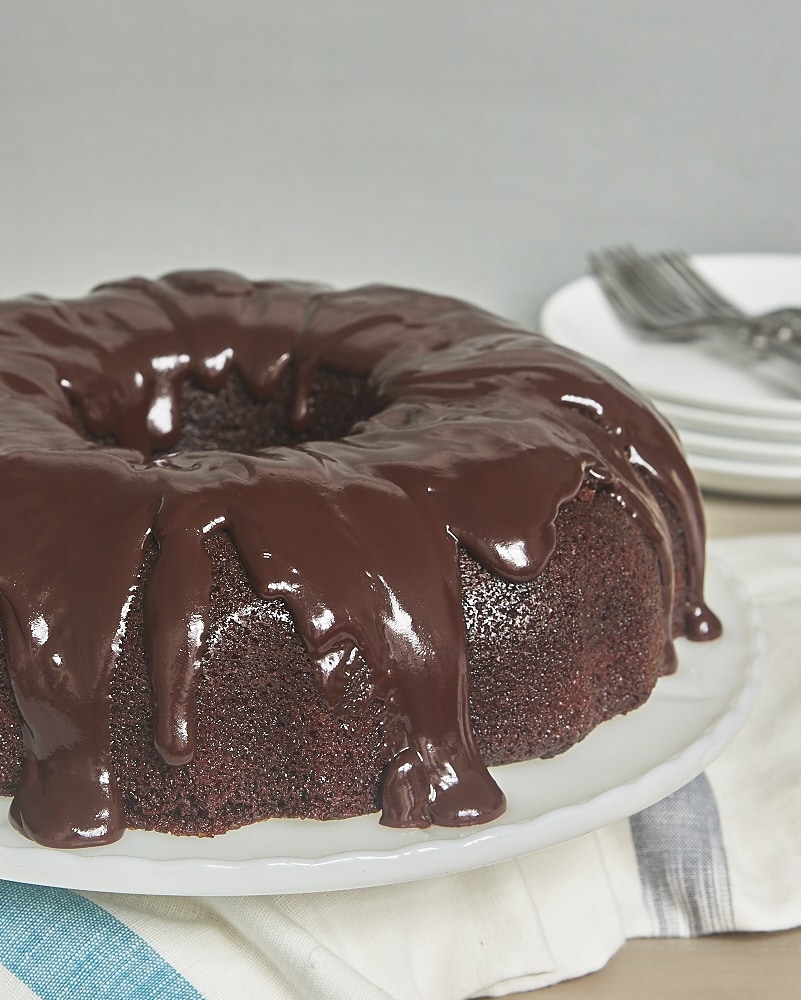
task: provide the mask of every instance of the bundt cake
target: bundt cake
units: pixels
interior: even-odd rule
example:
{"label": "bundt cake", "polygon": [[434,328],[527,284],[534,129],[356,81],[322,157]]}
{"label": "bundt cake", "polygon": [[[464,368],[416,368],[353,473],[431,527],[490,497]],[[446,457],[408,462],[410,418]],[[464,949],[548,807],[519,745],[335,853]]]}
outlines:
{"label": "bundt cake", "polygon": [[675,668],[673,638],[712,639],[721,628],[703,601],[704,527],[698,492],[670,427],[616,375],[526,330],[457,300],[379,285],[341,292],[305,283],[250,281],[229,272],[203,271],[102,284],[85,298],[63,302],[35,295],[0,304],[0,794],[11,795],[10,822],[44,846],[75,847],[113,842],[129,827],[208,836],[267,817],[337,818],[381,810],[381,822],[392,826],[465,825],[491,820],[504,810],[504,798],[486,766],[560,753],[605,719],[643,703],[660,675]]}

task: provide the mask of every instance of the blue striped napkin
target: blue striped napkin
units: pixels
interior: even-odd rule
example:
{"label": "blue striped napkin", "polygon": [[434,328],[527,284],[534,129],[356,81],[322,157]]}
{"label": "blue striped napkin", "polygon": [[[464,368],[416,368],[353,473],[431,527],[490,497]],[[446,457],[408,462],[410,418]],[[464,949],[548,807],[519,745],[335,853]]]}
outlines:
{"label": "blue striped napkin", "polygon": [[628,937],[698,936],[723,931],[775,930],[801,925],[801,656],[801,534],[718,540],[711,546],[742,579],[760,605],[768,630],[769,649],[764,682],[746,726],[709,770],[666,799],[624,821],[538,853],[478,871],[381,888],[293,896],[189,898],[86,893],[0,881],[0,998],[180,1000],[227,1000],[234,995],[322,1000],[457,1000],[537,988],[600,968]]}

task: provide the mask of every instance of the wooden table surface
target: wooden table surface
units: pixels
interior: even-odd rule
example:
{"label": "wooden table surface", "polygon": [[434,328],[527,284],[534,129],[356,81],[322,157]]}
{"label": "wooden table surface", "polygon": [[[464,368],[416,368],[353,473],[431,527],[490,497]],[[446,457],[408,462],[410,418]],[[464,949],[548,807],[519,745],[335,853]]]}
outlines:
{"label": "wooden table surface", "polygon": [[[689,1000],[801,1000],[801,928],[780,933],[719,935],[697,939],[650,939],[629,941],[602,970],[581,979],[561,983],[545,989],[515,995],[522,1000],[658,1000],[673,1000],[685,997]],[[801,502],[747,500],[709,495],[705,497],[709,537],[719,537],[753,533],[801,531]]]}

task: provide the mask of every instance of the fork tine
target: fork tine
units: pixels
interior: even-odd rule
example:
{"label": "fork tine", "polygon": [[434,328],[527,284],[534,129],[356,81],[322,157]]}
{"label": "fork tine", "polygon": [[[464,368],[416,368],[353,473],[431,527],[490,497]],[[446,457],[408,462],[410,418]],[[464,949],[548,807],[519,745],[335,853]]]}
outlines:
{"label": "fork tine", "polygon": [[636,327],[647,327],[653,324],[653,316],[646,303],[638,296],[633,294],[626,273],[625,262],[621,256],[622,251],[606,250],[590,256],[590,262],[594,272],[608,298],[624,322]]}
{"label": "fork tine", "polygon": [[737,317],[743,315],[741,311],[722,295],[700,275],[692,265],[686,253],[674,251],[669,253],[662,254],[661,257],[668,269],[672,270],[680,279],[686,288],[693,291],[704,305],[707,311]]}
{"label": "fork tine", "polygon": [[673,280],[667,280],[659,256],[644,257],[631,248],[627,248],[615,258],[623,269],[621,276],[632,287],[632,291],[647,302],[656,316],[662,321],[682,321],[688,317],[687,297]]}
{"label": "fork tine", "polygon": [[657,254],[649,257],[637,256],[631,265],[632,271],[644,287],[648,288],[651,295],[660,301],[665,311],[674,321],[679,322],[702,317],[710,311],[708,303],[689,285],[672,265],[666,255]]}
{"label": "fork tine", "polygon": [[621,279],[619,263],[612,255],[612,251],[602,251],[596,254],[590,254],[589,259],[590,265],[605,294],[615,310],[624,322],[636,328],[647,328],[653,324],[653,318],[640,299],[632,294],[625,281]]}
{"label": "fork tine", "polygon": [[625,299],[628,312],[622,318],[631,325],[653,329],[663,326],[699,321],[711,315],[742,318],[744,314],[707,283],[693,268],[686,254],[678,251],[649,255],[642,255],[628,245],[620,248],[606,250],[594,256],[596,274],[604,267],[604,287],[606,291],[614,284],[617,303]]}
{"label": "fork tine", "polygon": [[674,251],[647,256],[636,255],[630,259],[631,270],[636,271],[640,280],[648,284],[653,294],[658,294],[667,307],[671,307],[680,318],[700,318],[709,314],[741,315],[739,311],[713,288],[694,270],[686,254]]}
{"label": "fork tine", "polygon": [[642,329],[658,328],[666,323],[671,323],[684,314],[677,309],[678,303],[670,300],[663,294],[661,284],[656,285],[639,265],[641,258],[631,247],[613,248],[589,255],[590,264],[605,293],[621,317],[628,325]]}

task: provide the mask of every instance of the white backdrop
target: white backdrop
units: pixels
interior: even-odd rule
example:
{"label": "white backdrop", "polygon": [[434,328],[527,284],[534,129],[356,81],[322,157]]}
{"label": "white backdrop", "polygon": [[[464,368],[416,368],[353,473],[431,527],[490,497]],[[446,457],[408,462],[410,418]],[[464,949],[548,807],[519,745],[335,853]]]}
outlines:
{"label": "white backdrop", "polygon": [[36,290],[57,294],[80,293],[101,279],[192,266],[228,267],[255,276],[314,278],[343,285],[380,279],[463,296],[532,324],[547,293],[584,270],[587,250],[624,240],[648,247],[681,246],[694,251],[799,249],[801,173],[801,5],[795,0],[433,0],[311,0],[304,2],[165,0],[40,0],[2,5],[0,22],[0,296]]}

